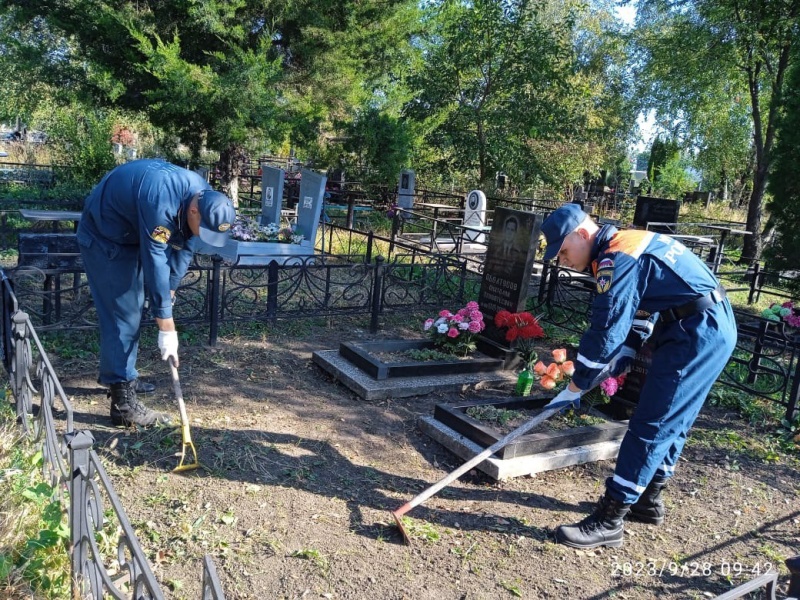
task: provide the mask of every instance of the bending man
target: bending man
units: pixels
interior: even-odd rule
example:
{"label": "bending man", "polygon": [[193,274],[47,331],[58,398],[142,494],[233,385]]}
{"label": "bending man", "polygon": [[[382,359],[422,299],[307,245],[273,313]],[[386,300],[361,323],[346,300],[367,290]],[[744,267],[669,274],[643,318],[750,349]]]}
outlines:
{"label": "bending man", "polygon": [[144,283],[151,295],[150,306],[158,327],[158,345],[163,360],[173,359],[178,365],[178,339],[172,312],[175,292],[187,270],[198,239],[217,247],[224,246],[236,214],[233,205],[224,194],[211,190],[209,184],[196,173],[159,160],[137,160],[119,166],[107,173],[87,198],[77,233],[77,238],[98,317],[100,332],[100,383],[109,386],[110,412],[113,424],[146,426],[170,421],[167,416],[150,410],[136,396],[137,360],[140,324],[144,303]]}
{"label": "bending man", "polygon": [[703,262],[680,242],[664,234],[638,230],[619,231],[610,225],[600,227],[575,204],[567,204],[554,211],[541,226],[547,242],[545,261],[558,257],[560,264],[580,272],[590,268],[596,280],[596,294],[593,301],[589,328],[581,338],[575,373],[568,387],[552,401],[577,400],[604,369],[614,375],[621,374],[636,352],[626,344],[637,310],[659,315],[649,342],[654,352],[639,401],[619,450],[614,476],[606,481],[606,490],[594,512],[578,524],[558,527],[556,538],[560,543],[580,549],[622,545],[625,516],[656,525],[664,521],[664,507],[661,493],[674,470],[690,430],[712,386],[727,363],[735,347],[737,336],[735,319],[724,289]]}

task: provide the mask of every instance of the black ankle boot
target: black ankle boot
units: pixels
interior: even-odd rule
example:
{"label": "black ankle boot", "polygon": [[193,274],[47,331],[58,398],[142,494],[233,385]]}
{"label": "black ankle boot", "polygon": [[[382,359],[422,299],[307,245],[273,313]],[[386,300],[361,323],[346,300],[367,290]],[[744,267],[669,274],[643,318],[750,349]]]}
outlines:
{"label": "black ankle boot", "polygon": [[613,499],[606,493],[599,501],[593,513],[575,525],[561,526],[556,530],[556,540],[560,543],[577,549],[591,549],[599,546],[618,547],[623,544],[623,535],[624,519],[630,509],[630,505]]}
{"label": "black ankle boot", "polygon": [[631,506],[629,517],[634,520],[648,524],[659,525],[663,524],[665,517],[665,509],[662,496],[662,492],[667,483],[668,478],[660,477],[655,477],[649,484],[638,500]]}
{"label": "black ankle boot", "polygon": [[126,426],[135,425],[146,427],[156,424],[169,424],[170,420],[167,415],[150,410],[137,399],[135,385],[134,381],[111,384],[108,394],[111,400],[110,415],[114,426]]}

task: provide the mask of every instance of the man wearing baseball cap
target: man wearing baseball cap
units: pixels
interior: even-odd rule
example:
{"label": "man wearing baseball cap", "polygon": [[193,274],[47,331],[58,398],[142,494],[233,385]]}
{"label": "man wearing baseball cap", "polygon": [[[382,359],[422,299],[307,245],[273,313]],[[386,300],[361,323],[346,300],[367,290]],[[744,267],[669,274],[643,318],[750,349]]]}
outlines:
{"label": "man wearing baseball cap", "polygon": [[614,474],[606,480],[605,492],[593,513],[575,525],[560,525],[555,536],[558,542],[579,549],[622,546],[625,517],[654,525],[663,524],[666,514],[661,494],[674,470],[688,434],[712,386],[724,368],[735,347],[737,336],[735,319],[724,289],[706,265],[680,242],[664,234],[639,230],[619,231],[611,225],[598,226],[577,204],[567,204],[553,211],[541,226],[547,243],[544,260],[558,259],[560,265],[579,271],[591,270],[596,284],[589,325],[580,342],[574,375],[566,388],[553,399],[550,404],[578,403],[582,393],[609,375],[616,376],[628,371],[636,350],[646,338],[652,350],[652,362],[618,454]]}
{"label": "man wearing baseball cap", "polygon": [[109,387],[111,420],[114,424],[146,426],[169,422],[168,416],[150,410],[136,396],[143,386],[136,369],[140,323],[145,301],[145,287],[150,297],[150,308],[158,327],[158,346],[162,359],[178,361],[178,339],[172,312],[175,293],[186,272],[199,240],[216,247],[224,246],[236,216],[233,204],[227,196],[211,189],[206,180],[194,172],[160,160],[136,160],[119,166],[107,173],[86,199],[77,237],[98,320],[100,332],[100,355],[99,382]]}

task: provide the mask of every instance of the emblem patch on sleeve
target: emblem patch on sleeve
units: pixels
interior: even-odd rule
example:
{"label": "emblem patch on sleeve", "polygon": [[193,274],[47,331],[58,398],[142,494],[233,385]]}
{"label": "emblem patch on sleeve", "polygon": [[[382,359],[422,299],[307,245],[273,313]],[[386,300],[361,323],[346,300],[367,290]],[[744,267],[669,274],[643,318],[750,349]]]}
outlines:
{"label": "emblem patch on sleeve", "polygon": [[151,239],[157,242],[165,244],[167,243],[171,235],[171,231],[167,227],[161,226],[157,226],[150,235]]}
{"label": "emblem patch on sleeve", "polygon": [[598,294],[602,294],[608,291],[611,285],[613,278],[613,269],[605,269],[598,271],[596,279],[596,289]]}

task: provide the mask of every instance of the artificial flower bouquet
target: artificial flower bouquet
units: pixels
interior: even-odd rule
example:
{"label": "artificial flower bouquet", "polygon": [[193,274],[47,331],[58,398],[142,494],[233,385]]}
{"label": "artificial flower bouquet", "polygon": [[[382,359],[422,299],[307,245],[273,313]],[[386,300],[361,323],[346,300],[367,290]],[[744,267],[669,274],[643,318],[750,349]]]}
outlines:
{"label": "artificial flower bouquet", "polygon": [[513,344],[526,369],[532,369],[538,357],[534,340],[545,337],[545,334],[536,317],[527,312],[512,313],[506,310],[501,310],[495,315],[494,323],[499,328],[507,328],[505,340]]}
{"label": "artificial flower bouquet", "polygon": [[264,226],[259,225],[255,220],[245,216],[237,215],[236,219],[231,229],[231,237],[235,240],[247,242],[272,242],[298,244],[302,243],[305,239],[303,235],[299,234],[290,227],[282,227],[275,223],[271,223]]}
{"label": "artificial flower bouquet", "polygon": [[476,336],[486,327],[477,302],[471,301],[464,307],[453,313],[446,309],[439,312],[438,317],[427,319],[424,323],[423,327],[437,347],[443,351],[453,355],[465,357],[476,349]]}
{"label": "artificial flower bouquet", "polygon": [[[534,373],[539,377],[539,385],[546,390],[561,391],[569,382],[575,370],[574,363],[566,360],[566,349],[562,348],[552,351],[554,361],[546,366],[543,361],[538,361],[533,368]],[[625,382],[626,374],[618,376],[609,376],[599,384],[599,394],[590,391],[584,395],[584,399],[588,399],[591,406],[599,403],[606,404],[610,402],[611,397],[621,390]]]}
{"label": "artificial flower bouquet", "polygon": [[552,354],[554,361],[546,366],[542,360],[538,361],[533,367],[533,371],[539,378],[539,385],[546,390],[554,390],[561,391],[569,382],[575,370],[574,362],[566,360],[566,349],[562,348],[553,350]]}
{"label": "artificial flower bouquet", "polygon": [[772,303],[769,308],[763,310],[760,316],[768,320],[778,322],[782,321],[791,327],[800,328],[800,307],[795,307],[792,301],[788,301],[781,304],[776,303]]}

